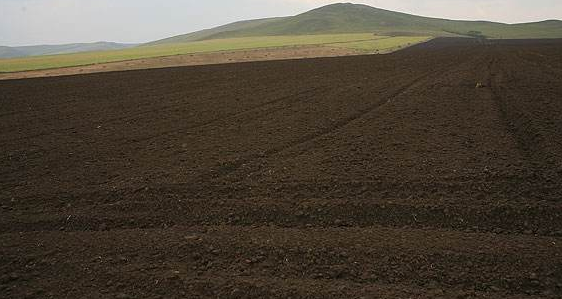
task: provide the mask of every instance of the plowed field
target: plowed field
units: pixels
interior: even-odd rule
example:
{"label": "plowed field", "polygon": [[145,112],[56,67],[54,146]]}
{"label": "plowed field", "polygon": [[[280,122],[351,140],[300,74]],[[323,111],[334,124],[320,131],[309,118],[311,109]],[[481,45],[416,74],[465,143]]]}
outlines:
{"label": "plowed field", "polygon": [[393,54],[245,63],[116,72],[60,77],[0,81],[0,298],[524,298],[562,298],[562,40],[490,41],[484,43],[468,39],[438,39]]}

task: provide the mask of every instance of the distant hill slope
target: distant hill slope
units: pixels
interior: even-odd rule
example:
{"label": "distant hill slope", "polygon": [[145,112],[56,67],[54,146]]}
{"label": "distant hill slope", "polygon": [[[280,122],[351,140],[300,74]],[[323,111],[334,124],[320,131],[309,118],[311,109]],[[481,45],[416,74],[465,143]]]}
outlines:
{"label": "distant hill slope", "polygon": [[116,50],[128,48],[136,46],[135,44],[124,44],[109,42],[97,42],[93,43],[81,43],[57,45],[42,45],[32,46],[8,47],[0,46],[0,58],[9,58],[44,55],[66,54],[84,52],[102,51],[111,50]]}
{"label": "distant hill slope", "polygon": [[380,9],[365,5],[342,3],[321,7],[296,16],[247,21],[239,22],[158,41],[150,44],[158,44],[235,37],[283,35],[308,34],[353,33],[371,32],[383,35],[421,35],[444,36],[467,36],[497,38],[562,38],[562,21],[554,20],[533,23],[513,24],[507,24],[484,21],[459,21],[424,17]]}
{"label": "distant hill slope", "polygon": [[26,56],[25,53],[22,52],[17,50],[17,49],[11,47],[1,46],[0,47],[0,58],[14,58],[19,57]]}

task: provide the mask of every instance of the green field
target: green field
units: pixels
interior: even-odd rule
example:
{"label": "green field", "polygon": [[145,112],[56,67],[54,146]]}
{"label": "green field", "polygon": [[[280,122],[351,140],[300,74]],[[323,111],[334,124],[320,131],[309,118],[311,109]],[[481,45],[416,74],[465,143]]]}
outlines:
{"label": "green field", "polygon": [[331,44],[330,46],[338,47],[342,47],[352,49],[360,50],[368,52],[385,53],[394,51],[419,43],[424,42],[430,39],[430,37],[414,37],[390,37],[370,40],[350,42],[342,44]]}
{"label": "green field", "polygon": [[427,37],[396,37],[376,36],[371,33],[356,33],[352,34],[297,35],[293,36],[272,36],[216,39],[184,43],[155,45],[138,47],[121,50],[44,56],[29,57],[8,59],[0,59],[0,72],[11,72],[46,69],[86,65],[147,58],[199,53],[251,49],[311,45],[326,45],[374,52],[378,50],[382,51],[424,41]]}

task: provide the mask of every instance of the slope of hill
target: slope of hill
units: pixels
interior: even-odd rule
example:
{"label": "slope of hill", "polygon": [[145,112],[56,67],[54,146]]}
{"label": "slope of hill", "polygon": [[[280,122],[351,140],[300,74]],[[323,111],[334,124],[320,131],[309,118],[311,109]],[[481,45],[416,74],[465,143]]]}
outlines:
{"label": "slope of hill", "polygon": [[56,45],[40,45],[32,46],[10,47],[0,47],[0,58],[8,58],[32,56],[46,55],[65,54],[84,52],[115,50],[125,49],[136,46],[135,44],[125,44],[109,42],[96,42],[94,43],[80,43]]}
{"label": "slope of hill", "polygon": [[248,29],[269,23],[275,21],[280,20],[285,18],[267,18],[265,19],[260,19],[236,22],[221,26],[210,29],[207,29],[187,34],[180,35],[160,40],[146,44],[147,45],[152,45],[168,43],[180,43],[189,42],[207,39],[217,34],[228,32],[232,32],[237,31]]}
{"label": "slope of hill", "polygon": [[25,56],[25,54],[12,47],[0,46],[0,58],[12,58]]}
{"label": "slope of hill", "polygon": [[484,21],[459,21],[424,17],[380,9],[365,5],[345,3],[329,5],[312,10],[296,16],[240,22],[159,41],[153,43],[164,43],[234,37],[280,35],[347,33],[371,32],[383,35],[421,35],[444,36],[467,36],[497,38],[562,38],[562,21],[554,20],[533,23],[513,24],[507,24]]}

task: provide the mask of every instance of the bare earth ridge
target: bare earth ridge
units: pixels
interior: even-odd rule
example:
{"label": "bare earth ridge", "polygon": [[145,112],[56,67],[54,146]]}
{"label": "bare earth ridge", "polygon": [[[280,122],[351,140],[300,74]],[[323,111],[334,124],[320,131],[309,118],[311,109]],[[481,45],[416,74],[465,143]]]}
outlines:
{"label": "bare earth ridge", "polygon": [[58,77],[0,81],[0,298],[561,298],[562,284],[562,40],[494,41],[484,44],[468,39],[438,39],[389,55],[372,55],[169,68]]}

